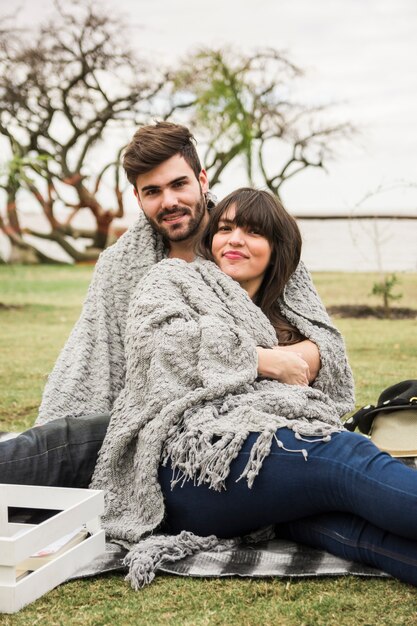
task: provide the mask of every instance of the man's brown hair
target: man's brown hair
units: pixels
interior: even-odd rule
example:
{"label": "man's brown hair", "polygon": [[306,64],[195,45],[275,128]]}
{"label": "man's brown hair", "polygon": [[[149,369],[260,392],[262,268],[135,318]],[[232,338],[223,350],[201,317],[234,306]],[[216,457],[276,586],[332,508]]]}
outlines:
{"label": "man's brown hair", "polygon": [[135,187],[137,178],[140,174],[146,173],[177,154],[181,155],[191,167],[197,179],[201,171],[201,164],[195,146],[195,140],[189,129],[184,126],[168,122],[157,122],[157,123],[140,127],[136,132],[124,152],[122,163],[130,183]]}

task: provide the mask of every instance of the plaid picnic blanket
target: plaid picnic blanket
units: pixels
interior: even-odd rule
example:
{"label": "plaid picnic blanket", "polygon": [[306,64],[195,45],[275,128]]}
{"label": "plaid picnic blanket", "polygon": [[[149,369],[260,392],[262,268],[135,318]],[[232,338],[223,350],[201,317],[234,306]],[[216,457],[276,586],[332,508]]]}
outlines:
{"label": "plaid picnic blanket", "polygon": [[[298,577],[337,576],[351,574],[362,576],[375,576],[384,577],[389,575],[373,568],[336,557],[322,550],[318,550],[283,539],[274,539],[241,544],[223,552],[203,551],[173,563],[166,563],[159,569],[160,573],[197,577],[221,577],[230,576],[253,577]],[[112,572],[127,572],[127,568],[122,563],[127,550],[116,544],[107,541],[105,552],[77,571],[68,580],[92,577]],[[50,510],[16,508],[9,508],[9,521],[17,523],[38,524],[60,511]]]}
{"label": "plaid picnic blanket", "polygon": [[[192,577],[228,577],[232,576],[249,577],[306,577],[350,575],[388,577],[385,573],[370,567],[336,557],[326,552],[280,539],[241,546],[222,552],[205,551],[185,558],[180,561],[163,565],[159,570],[160,573]],[[107,543],[105,553],[74,574],[70,579],[85,578],[116,571],[127,572],[122,563],[126,551],[115,544]]]}
{"label": "plaid picnic blanket", "polygon": [[[161,573],[184,576],[199,577],[221,577],[230,576],[253,577],[298,577],[337,576],[351,574],[362,576],[387,576],[387,574],[370,567],[336,557],[324,551],[281,539],[275,539],[242,544],[221,552],[203,551],[173,563],[167,562],[158,569]],[[68,580],[92,577],[112,572],[127,572],[127,568],[122,563],[127,551],[120,546],[111,542],[107,542],[105,552],[74,573]],[[39,510],[16,508],[9,508],[9,522],[37,524],[59,512],[55,510]]]}

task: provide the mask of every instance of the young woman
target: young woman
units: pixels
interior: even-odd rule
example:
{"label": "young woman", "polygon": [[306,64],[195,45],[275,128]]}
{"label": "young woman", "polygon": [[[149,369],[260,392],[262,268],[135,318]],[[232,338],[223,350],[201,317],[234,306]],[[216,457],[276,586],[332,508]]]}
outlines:
{"label": "young woman", "polygon": [[[150,581],[158,564],[165,559],[174,560],[199,550],[221,546],[224,540],[243,535],[268,525],[277,525],[277,532],[344,557],[370,564],[417,585],[417,474],[378,449],[363,436],[345,431],[339,418],[353,406],[353,383],[341,338],[314,294],[307,273],[298,265],[301,243],[297,226],[278,201],[264,191],[242,189],[229,195],[213,212],[200,249],[208,259],[188,264],[179,260],[165,260],[153,268],[140,283],[131,302],[126,330],[127,383],[117,400],[91,485],[107,491],[105,527],[110,537],[128,547],[129,577],[135,589]],[[265,376],[258,379],[258,361]]]}

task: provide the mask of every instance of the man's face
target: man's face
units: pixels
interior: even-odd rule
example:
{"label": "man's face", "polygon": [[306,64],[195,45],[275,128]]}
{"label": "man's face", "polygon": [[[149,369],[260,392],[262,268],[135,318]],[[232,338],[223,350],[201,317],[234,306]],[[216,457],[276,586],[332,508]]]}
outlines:
{"label": "man's face", "polygon": [[194,236],[198,231],[206,213],[206,206],[203,194],[208,190],[208,182],[206,172],[202,170],[197,179],[192,169],[182,156],[177,154],[162,163],[150,171],[137,177],[135,193],[139,204],[153,228],[169,241],[176,242],[184,241]]}

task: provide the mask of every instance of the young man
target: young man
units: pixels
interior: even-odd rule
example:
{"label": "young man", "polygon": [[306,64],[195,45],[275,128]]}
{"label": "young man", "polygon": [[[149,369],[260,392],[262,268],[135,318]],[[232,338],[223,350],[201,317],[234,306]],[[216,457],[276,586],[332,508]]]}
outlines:
{"label": "young man", "polygon": [[138,220],[117,243],[102,254],[98,262],[81,315],[48,380],[40,408],[37,424],[64,417],[76,417],[100,413],[109,413],[124,383],[125,358],[124,351],[124,337],[126,316],[131,296],[139,281],[152,266],[166,256],[181,258],[188,261],[193,259],[195,241],[208,221],[208,215],[205,197],[208,191],[207,175],[201,166],[190,131],[185,127],[165,122],[139,128],[125,151],[123,164],[141,209]]}
{"label": "young man", "polygon": [[[103,253],[98,261],[80,317],[56,363],[46,385],[36,425],[42,427],[30,429],[18,437],[0,444],[0,482],[87,487],[106,431],[113,404],[124,385],[125,367],[124,341],[126,317],[131,296],[139,281],[152,266],[165,257],[180,258],[187,261],[193,261],[195,243],[208,221],[209,186],[206,172],[201,166],[190,131],[183,126],[163,122],[139,128],[125,150],[123,165],[141,210],[138,221],[110,248]],[[259,372],[273,378],[282,378],[283,369],[299,372],[307,379],[309,367],[318,369],[318,351],[307,342],[305,346],[297,349],[303,356],[291,352],[259,349]]]}
{"label": "young man", "polygon": [[124,328],[130,297],[138,282],[151,266],[166,256],[192,260],[195,241],[207,223],[208,180],[199,160],[192,134],[183,126],[163,122],[139,128],[125,151],[123,164],[141,210],[138,220],[117,243],[102,254],[97,264],[80,317],[58,359],[46,385],[35,428],[0,444],[0,482],[87,487],[108,424],[111,408],[124,383],[125,362],[124,349]]}

